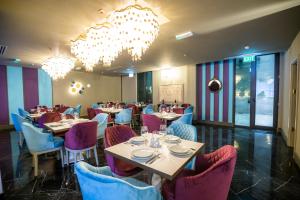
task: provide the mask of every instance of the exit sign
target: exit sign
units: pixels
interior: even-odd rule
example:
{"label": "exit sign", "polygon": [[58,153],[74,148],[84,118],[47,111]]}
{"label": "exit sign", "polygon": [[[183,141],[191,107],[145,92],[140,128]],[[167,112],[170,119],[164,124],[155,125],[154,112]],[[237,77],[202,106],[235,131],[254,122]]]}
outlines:
{"label": "exit sign", "polygon": [[251,55],[252,56],[244,56],[243,58],[243,62],[248,63],[246,62],[251,62],[255,61],[255,56]]}

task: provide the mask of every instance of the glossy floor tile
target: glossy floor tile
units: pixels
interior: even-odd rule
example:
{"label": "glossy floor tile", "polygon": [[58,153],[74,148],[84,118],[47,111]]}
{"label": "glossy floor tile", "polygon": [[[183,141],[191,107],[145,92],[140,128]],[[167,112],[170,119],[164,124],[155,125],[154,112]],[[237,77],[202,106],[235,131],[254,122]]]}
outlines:
{"label": "glossy floor tile", "polygon": [[[260,200],[279,199],[295,200],[300,199],[300,171],[292,159],[292,150],[286,146],[281,136],[269,131],[251,130],[239,128],[224,128],[205,126],[197,126],[198,132],[198,140],[205,143],[202,153],[211,152],[226,144],[234,145],[238,150],[238,157],[235,171],[228,199],[236,200],[241,199],[249,200],[256,199]],[[5,194],[0,196],[0,198],[17,200],[18,199],[82,199],[78,183],[71,167],[61,168],[60,161],[56,159],[56,154],[50,154],[46,156],[40,156],[39,163],[39,169],[42,173],[37,179],[33,179],[32,158],[25,144],[21,149],[17,144],[18,140],[17,132],[11,131],[0,132],[0,167],[4,186]],[[103,153],[103,148],[102,141],[99,141],[98,155],[101,166],[106,165]],[[87,161],[92,164],[96,164],[92,158]]]}

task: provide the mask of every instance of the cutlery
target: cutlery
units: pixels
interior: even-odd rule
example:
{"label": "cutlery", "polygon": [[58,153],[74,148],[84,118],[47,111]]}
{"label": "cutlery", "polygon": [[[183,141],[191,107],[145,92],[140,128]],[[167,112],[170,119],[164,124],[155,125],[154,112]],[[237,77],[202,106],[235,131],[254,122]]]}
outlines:
{"label": "cutlery", "polygon": [[146,161],[146,164],[151,164],[152,162],[153,161],[157,159],[157,156],[158,158],[160,154],[156,154],[158,155],[153,156],[150,160]]}
{"label": "cutlery", "polygon": [[154,158],[156,159],[154,159],[150,162],[147,164],[152,164],[153,163],[160,158],[160,155],[159,155]]}

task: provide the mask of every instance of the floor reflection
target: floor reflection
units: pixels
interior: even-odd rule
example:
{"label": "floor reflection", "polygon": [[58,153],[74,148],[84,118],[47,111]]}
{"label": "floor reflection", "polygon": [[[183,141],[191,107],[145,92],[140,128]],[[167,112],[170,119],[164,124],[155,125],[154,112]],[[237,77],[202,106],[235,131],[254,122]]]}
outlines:
{"label": "floor reflection", "polygon": [[[234,145],[238,150],[238,158],[229,196],[229,199],[290,199],[300,199],[300,173],[299,169],[292,160],[292,152],[290,148],[287,148],[281,136],[269,131],[252,130],[239,128],[225,128],[206,126],[197,126],[198,132],[198,140],[205,143],[202,153],[214,151],[224,145],[229,144]],[[62,169],[59,162],[56,158],[56,154],[49,154],[46,156],[40,156],[39,163],[39,167],[41,174],[37,179],[33,179],[32,158],[25,144],[21,149],[17,144],[18,136],[16,132],[0,132],[0,165],[5,193],[1,198],[9,199],[81,199],[80,190],[76,179],[74,175],[72,166]],[[101,140],[98,149],[99,162],[101,166],[106,165],[103,153],[103,146]],[[94,159],[87,161],[94,164]]]}

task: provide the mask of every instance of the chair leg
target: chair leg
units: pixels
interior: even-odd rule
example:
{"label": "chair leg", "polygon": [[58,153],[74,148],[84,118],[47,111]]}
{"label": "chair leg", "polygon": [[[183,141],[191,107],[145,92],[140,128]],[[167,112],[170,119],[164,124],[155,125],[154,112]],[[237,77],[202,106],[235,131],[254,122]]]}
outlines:
{"label": "chair leg", "polygon": [[38,176],[38,155],[37,154],[33,154],[34,166],[34,176]]}
{"label": "chair leg", "polygon": [[94,147],[94,156],[96,161],[96,165],[99,166],[98,158],[97,153],[97,149],[98,148]]}
{"label": "chair leg", "polygon": [[64,157],[63,150],[61,147],[60,151],[61,163],[63,169],[64,166]]}
{"label": "chair leg", "polygon": [[68,167],[69,165],[69,151],[66,150],[66,161]]}
{"label": "chair leg", "polygon": [[19,134],[19,144],[21,148],[23,145],[24,137],[23,139],[23,134],[21,131]]}

